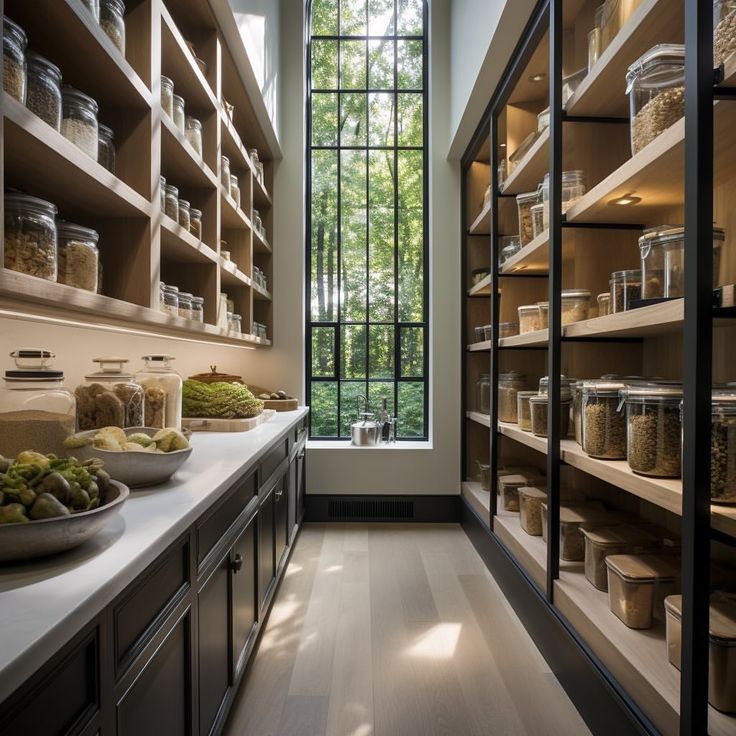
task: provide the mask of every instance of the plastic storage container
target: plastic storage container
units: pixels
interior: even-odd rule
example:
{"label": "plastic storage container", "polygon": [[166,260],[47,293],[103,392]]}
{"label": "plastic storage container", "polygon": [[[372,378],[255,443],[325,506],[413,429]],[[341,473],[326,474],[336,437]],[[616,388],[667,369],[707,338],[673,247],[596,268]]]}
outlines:
{"label": "plastic storage container", "polygon": [[27,75],[26,57],[27,37],[23,29],[7,17],[3,15],[3,59],[4,63],[3,80],[3,89],[23,105],[26,101]]}
{"label": "plastic storage container", "polygon": [[536,239],[545,229],[544,212],[545,206],[543,202],[539,204],[536,204],[531,207],[532,225],[533,238]]}
{"label": "plastic storage container", "polygon": [[202,211],[194,208],[190,208],[190,223],[189,228],[190,232],[196,239],[201,240],[202,236]]}
{"label": "plastic storage container", "polygon": [[192,298],[192,315],[191,319],[196,322],[200,323],[204,323],[204,297],[194,296]]}
{"label": "plastic storage container", "polygon": [[[585,546],[582,528],[586,526],[591,528],[611,524],[617,524],[620,519],[620,515],[606,511],[599,502],[585,502],[574,500],[563,503],[560,508],[560,558],[566,561],[583,561]],[[548,540],[548,505],[544,501],[541,509],[543,542]]]}
{"label": "plastic storage container", "polygon": [[29,51],[26,56],[27,70],[26,107],[37,116],[58,132],[61,130],[62,111],[61,72],[59,68],[48,60],[35,52]]}
{"label": "plastic storage container", "polygon": [[548,329],[549,325],[549,302],[540,302],[537,304],[539,315],[539,329]]}
{"label": "plastic storage container", "polygon": [[626,406],[627,430],[627,459],[632,470],[639,474],[658,477],[681,477],[681,428],[680,405],[682,398],[682,385],[667,385],[630,386],[620,392]]}
{"label": "plastic storage container", "polygon": [[520,523],[523,530],[528,534],[534,536],[541,536],[542,532],[541,509],[542,503],[546,502],[547,494],[545,491],[535,487],[523,487],[519,489],[519,501]]}
{"label": "plastic storage container", "polygon": [[191,116],[186,116],[185,121],[185,135],[187,140],[201,160],[203,154],[202,125],[201,121]]}
{"label": "plastic storage container", "polygon": [[526,378],[525,374],[514,371],[499,374],[498,381],[498,421],[504,422],[517,423],[517,396],[518,392],[526,387]]}
{"label": "plastic storage container", "polygon": [[532,432],[530,397],[538,395],[536,391],[517,391],[517,422],[520,430]]}
{"label": "plastic storage container", "polygon": [[609,283],[610,285],[610,304],[611,314],[616,314],[630,309],[633,301],[641,299],[642,271],[637,269],[612,272]]}
{"label": "plastic storage container", "polygon": [[610,291],[602,293],[597,296],[598,312],[598,317],[608,316],[611,312],[611,295]]}
{"label": "plastic storage container", "polygon": [[115,175],[116,167],[116,152],[114,144],[114,131],[110,128],[102,124],[98,124],[98,163]]}
{"label": "plastic storage container", "polygon": [[165,214],[172,219],[178,222],[179,194],[177,187],[168,183],[164,188],[165,194]]}
{"label": "plastic storage container", "polygon": [[[548,396],[538,394],[529,398],[531,411],[531,431],[535,436],[548,437]],[[572,401],[569,391],[566,392],[563,390],[560,402],[560,422],[559,426],[560,436],[563,439],[567,437],[569,433],[570,410]]]}
{"label": "plastic storage container", "polygon": [[519,235],[505,235],[499,237],[499,266],[501,266],[510,258],[517,253],[522,248]]}
{"label": "plastic storage container", "polygon": [[115,357],[93,359],[99,365],[100,371],[85,376],[85,382],[76,388],[75,392],[77,403],[77,426],[80,431],[102,428],[106,426],[117,426],[122,428],[143,426],[144,414],[144,392],[142,387],[134,381],[133,376],[124,371],[127,359]]}
{"label": "plastic storage container", "polygon": [[183,381],[181,377],[172,367],[173,356],[162,354],[151,354],[141,357],[146,366],[137,372],[136,381],[143,387],[145,398],[145,427],[163,428],[170,427],[181,429]]}
{"label": "plastic storage container", "polygon": [[[731,594],[716,592],[710,596],[709,637],[709,703],[717,710],[729,713],[736,713],[736,598]],[[675,595],[665,598],[667,649],[670,663],[680,670],[681,662],[682,595]]]}
{"label": "plastic storage container", "polygon": [[173,114],[172,118],[176,128],[183,134],[185,133],[185,122],[186,118],[185,111],[185,101],[181,96],[174,94],[173,97]]}
{"label": "plastic storage container", "polygon": [[57,276],[57,231],[55,219],[57,208],[50,202],[18,192],[6,192],[5,199],[4,268],[56,282]]}
{"label": "plastic storage container", "polygon": [[125,12],[125,6],[122,0],[99,0],[100,4],[100,16],[99,23],[100,27],[107,35],[122,54],[125,55],[126,39],[126,33],[124,16]]}
{"label": "plastic storage container", "polygon": [[499,324],[499,339],[515,336],[519,334],[519,322],[504,322]]}
{"label": "plastic storage container", "polygon": [[713,7],[714,35],[714,64],[718,66],[727,60],[736,50],[736,0],[714,0]]}
{"label": "plastic storage container", "polygon": [[190,208],[190,202],[183,199],[178,199],[178,221],[179,225],[188,231],[190,228],[191,221]]}
{"label": "plastic storage container", "polygon": [[174,85],[173,81],[169,78],[162,75],[160,80],[161,84],[161,103],[162,109],[169,117],[173,119],[173,107]]}
{"label": "plastic storage container", "polygon": [[522,247],[526,245],[532,241],[534,236],[531,207],[539,202],[539,194],[535,191],[516,195],[518,213],[519,233],[520,243]]}
{"label": "plastic storage container", "polygon": [[64,440],[75,432],[76,404],[73,393],[63,386],[64,373],[52,368],[54,353],[43,349],[17,349],[9,354],[15,363],[15,368],[5,372],[0,392],[0,448],[5,457],[14,457],[25,449],[65,456]]}
{"label": "plastic storage container", "polygon": [[626,388],[622,383],[603,381],[589,381],[583,383],[581,391],[582,441],[581,445],[584,452],[590,456],[602,459],[625,459],[627,451],[626,432],[626,419],[623,413],[619,411],[620,392]]}
{"label": "plastic storage container", "polygon": [[58,243],[58,282],[66,285],[96,293],[98,284],[98,268],[99,254],[97,244],[100,237],[95,230],[79,225],[63,221],[57,221]]}
{"label": "plastic storage container", "polygon": [[590,291],[583,289],[570,289],[561,291],[561,324],[564,325],[570,324],[588,319],[590,304]]}
{"label": "plastic storage container", "polygon": [[538,305],[534,304],[532,305],[524,305],[518,307],[519,323],[519,334],[524,334],[540,330],[541,328],[540,323],[539,310]]}
{"label": "plastic storage container", "polygon": [[62,135],[91,157],[95,162],[98,158],[98,122],[97,117],[98,105],[95,100],[70,86],[66,85],[62,87],[62,116],[61,131]]}
{"label": "plastic storage container", "polygon": [[607,567],[609,602],[610,610],[630,628],[637,629],[650,629],[654,619],[664,620],[664,598],[678,592],[680,572],[679,558],[674,555],[608,555],[605,561]]}
{"label": "plastic storage container", "polygon": [[519,512],[519,492],[520,488],[528,486],[533,482],[527,475],[520,474],[504,475],[498,479],[498,483],[499,491],[503,499],[503,507],[505,511]]}
{"label": "plastic storage container", "polygon": [[712,402],[711,459],[711,476],[710,491],[712,503],[721,504],[736,504],[736,390],[726,390],[713,391]]}
{"label": "plastic storage container", "polygon": [[490,374],[484,374],[481,374],[476,384],[476,396],[478,411],[484,414],[490,414],[490,392],[491,388],[490,381]]}
{"label": "plastic storage container", "polygon": [[161,291],[162,300],[161,303],[161,310],[164,312],[177,317],[179,313],[179,291],[178,287],[171,285],[163,285]]}
{"label": "plastic storage container", "polygon": [[684,95],[685,73],[684,69],[685,47],[679,44],[660,44],[652,48],[629,67],[626,77],[628,94],[630,102],[631,136],[632,155],[635,155],[681,118],[684,114]]}
{"label": "plastic storage container", "polygon": [[192,301],[193,295],[190,293],[180,291],[178,297],[178,316],[179,316],[185,319],[192,319]]}

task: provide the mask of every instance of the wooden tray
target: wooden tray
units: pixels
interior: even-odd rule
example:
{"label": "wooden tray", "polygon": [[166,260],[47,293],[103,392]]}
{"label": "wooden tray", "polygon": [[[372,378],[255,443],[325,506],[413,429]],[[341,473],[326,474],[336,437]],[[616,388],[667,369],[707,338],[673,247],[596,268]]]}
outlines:
{"label": "wooden tray", "polygon": [[[280,412],[292,411],[298,409],[298,399],[293,398],[291,399],[275,400],[271,399],[267,400],[261,399],[264,403],[264,408]],[[245,382],[251,392],[257,397],[261,393],[271,393],[270,391],[258,386]]]}
{"label": "wooden tray", "polygon": [[252,418],[240,419],[182,418],[182,426],[195,432],[201,431],[216,432],[245,432],[254,429],[265,422],[273,416],[276,411],[265,409],[262,414]]}

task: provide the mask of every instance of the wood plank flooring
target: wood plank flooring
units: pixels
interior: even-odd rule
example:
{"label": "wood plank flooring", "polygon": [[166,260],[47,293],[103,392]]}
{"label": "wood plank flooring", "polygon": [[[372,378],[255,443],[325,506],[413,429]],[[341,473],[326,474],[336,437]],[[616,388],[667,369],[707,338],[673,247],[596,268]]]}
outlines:
{"label": "wood plank flooring", "polygon": [[459,525],[307,525],[303,528],[265,630],[258,653],[234,703],[224,736],[584,736],[590,733]]}

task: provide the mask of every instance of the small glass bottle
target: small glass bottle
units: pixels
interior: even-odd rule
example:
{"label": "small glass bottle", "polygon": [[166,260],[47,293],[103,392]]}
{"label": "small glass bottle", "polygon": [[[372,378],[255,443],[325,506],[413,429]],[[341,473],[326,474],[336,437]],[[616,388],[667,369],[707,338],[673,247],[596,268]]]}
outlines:
{"label": "small glass bottle", "polygon": [[126,37],[126,33],[124,16],[125,12],[125,6],[122,0],[99,0],[100,4],[100,16],[99,23],[100,27],[107,35],[122,54],[125,55]]}
{"label": "small glass bottle", "polygon": [[5,16],[3,16],[3,59],[4,63],[3,82],[3,89],[22,104],[26,103],[27,71],[26,60],[27,36],[22,28]]}
{"label": "small glass bottle", "polygon": [[187,319],[192,319],[192,302],[193,294],[186,292],[179,292],[178,309],[178,316]]}
{"label": "small glass bottle", "polygon": [[162,75],[160,80],[161,86],[161,103],[162,109],[169,117],[173,119],[173,108],[174,86],[173,81],[169,78],[163,75]]}
{"label": "small glass bottle", "polygon": [[225,190],[226,194],[230,195],[231,179],[230,161],[228,157],[222,154],[221,159],[221,182]]}
{"label": "small glass bottle", "polygon": [[187,230],[190,228],[190,205],[189,201],[182,199],[178,199],[178,221],[179,225]]}
{"label": "small glass bottle", "polygon": [[183,135],[185,132],[185,104],[184,100],[181,96],[174,94],[173,97],[173,120],[176,127]]}
{"label": "small glass bottle", "polygon": [[27,76],[26,107],[37,116],[58,132],[61,130],[61,115],[62,105],[61,82],[61,71],[57,66],[35,52],[30,51],[26,54],[27,66]]}
{"label": "small glass bottle", "polygon": [[189,229],[191,234],[197,239],[201,241],[202,235],[202,211],[195,208],[190,208],[190,222]]}
{"label": "small glass bottle", "polygon": [[165,214],[172,219],[178,222],[178,211],[179,205],[178,188],[173,185],[168,184],[164,187],[165,191]]}
{"label": "small glass bottle", "polygon": [[230,194],[236,203],[239,208],[241,205],[241,195],[238,178],[236,175],[230,175]]}
{"label": "small glass bottle", "polygon": [[66,85],[62,88],[62,116],[61,134],[97,162],[98,156],[98,122],[97,117],[98,105],[95,100],[70,86]]}
{"label": "small glass bottle", "polygon": [[116,153],[114,143],[114,133],[112,129],[102,124],[98,124],[98,162],[106,169],[115,175],[116,168]]}
{"label": "small glass bottle", "polygon": [[194,296],[192,298],[192,320],[199,323],[204,323],[204,297]]}
{"label": "small glass bottle", "polygon": [[202,126],[201,121],[191,116],[186,116],[185,129],[186,139],[201,159],[203,153],[202,130]]}

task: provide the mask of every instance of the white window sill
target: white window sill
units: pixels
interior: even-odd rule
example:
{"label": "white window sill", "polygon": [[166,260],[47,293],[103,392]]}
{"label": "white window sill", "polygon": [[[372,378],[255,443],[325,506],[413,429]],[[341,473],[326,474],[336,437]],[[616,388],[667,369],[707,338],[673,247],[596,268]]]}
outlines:
{"label": "white window sill", "polygon": [[311,450],[341,450],[370,451],[379,453],[383,451],[394,452],[392,451],[419,450],[426,451],[434,449],[431,441],[401,441],[388,445],[369,446],[361,447],[353,446],[349,440],[339,440],[334,441],[324,440],[307,440],[306,449]]}

